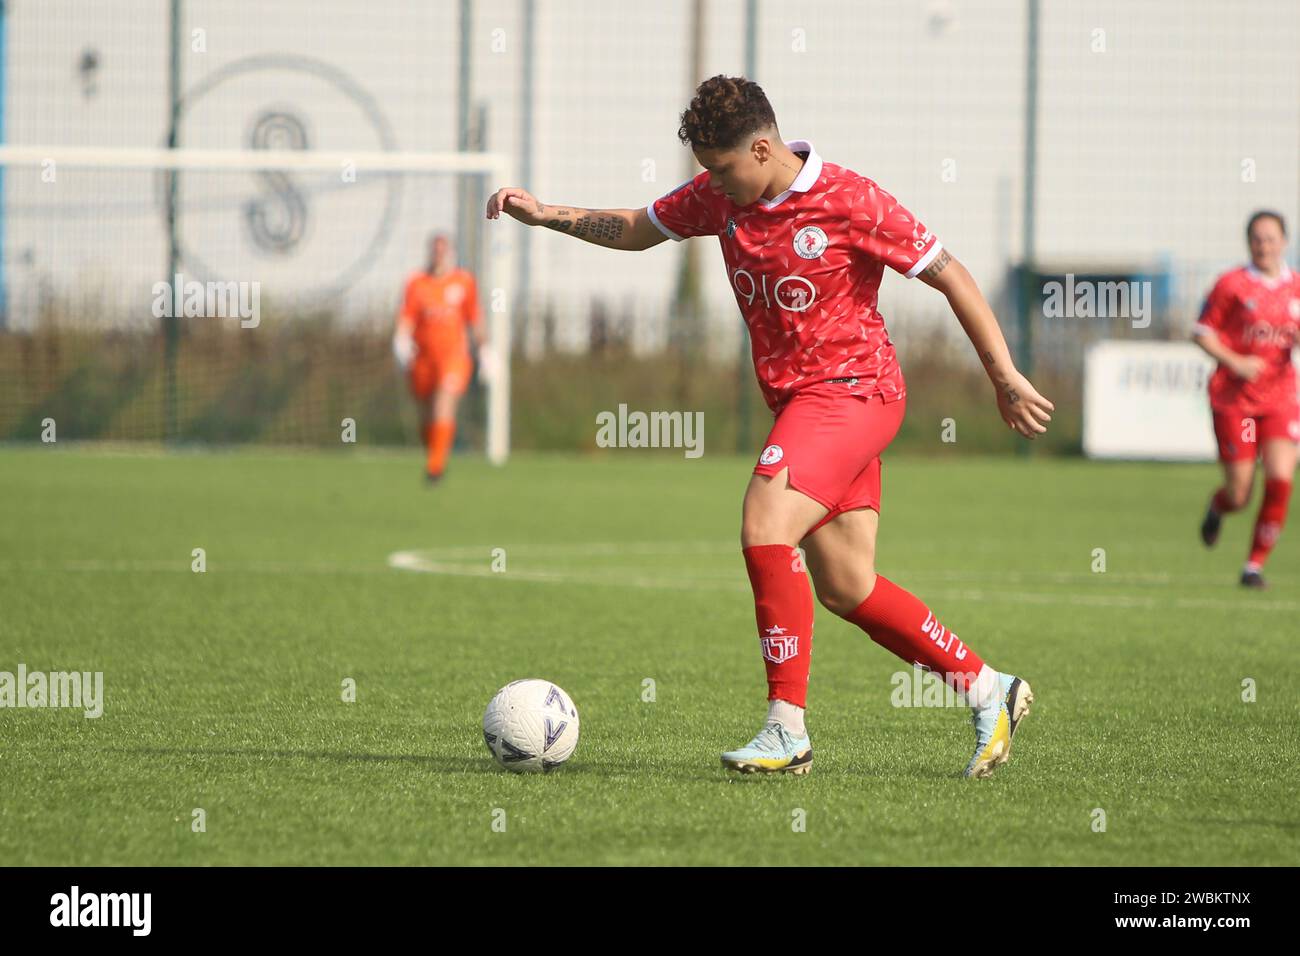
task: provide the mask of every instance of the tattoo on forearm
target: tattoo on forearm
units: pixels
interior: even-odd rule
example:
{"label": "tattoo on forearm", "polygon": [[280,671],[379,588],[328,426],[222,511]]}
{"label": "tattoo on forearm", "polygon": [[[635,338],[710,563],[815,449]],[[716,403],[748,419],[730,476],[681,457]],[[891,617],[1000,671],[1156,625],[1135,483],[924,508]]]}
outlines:
{"label": "tattoo on forearm", "polygon": [[922,271],[921,276],[927,278],[934,278],[950,263],[951,257],[945,248],[945,250],[941,250],[939,254],[931,264]]}
{"label": "tattoo on forearm", "polygon": [[572,219],[576,211],[569,209],[556,209],[549,212],[552,217],[542,221],[545,227],[593,242],[620,240],[623,236],[626,224],[622,218],[617,216],[587,215],[580,215]]}
{"label": "tattoo on forearm", "polygon": [[985,364],[990,365],[994,364],[994,356],[990,351],[986,351],[983,355],[983,357]]}
{"label": "tattoo on forearm", "polygon": [[616,241],[622,237],[625,225],[624,221],[616,216],[597,216],[590,215],[580,217],[576,221],[573,233],[576,237],[594,240],[607,240]]}

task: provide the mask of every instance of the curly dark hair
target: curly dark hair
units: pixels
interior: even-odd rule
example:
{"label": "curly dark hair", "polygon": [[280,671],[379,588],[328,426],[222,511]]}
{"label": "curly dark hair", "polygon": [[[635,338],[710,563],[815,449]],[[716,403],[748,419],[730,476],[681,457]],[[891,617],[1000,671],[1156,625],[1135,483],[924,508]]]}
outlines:
{"label": "curly dark hair", "polygon": [[730,77],[720,74],[701,82],[687,110],[682,113],[678,135],[680,140],[694,149],[731,149],[741,144],[744,138],[769,127],[776,127],[775,113],[759,84],[742,77]]}

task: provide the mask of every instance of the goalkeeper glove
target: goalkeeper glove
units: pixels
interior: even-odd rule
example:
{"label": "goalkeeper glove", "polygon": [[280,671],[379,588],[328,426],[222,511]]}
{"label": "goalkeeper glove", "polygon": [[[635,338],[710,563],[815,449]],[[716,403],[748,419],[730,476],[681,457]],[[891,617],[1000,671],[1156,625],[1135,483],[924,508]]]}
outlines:
{"label": "goalkeeper glove", "polygon": [[400,367],[405,371],[413,360],[415,352],[415,343],[409,330],[403,329],[398,329],[393,336],[392,345],[393,354]]}

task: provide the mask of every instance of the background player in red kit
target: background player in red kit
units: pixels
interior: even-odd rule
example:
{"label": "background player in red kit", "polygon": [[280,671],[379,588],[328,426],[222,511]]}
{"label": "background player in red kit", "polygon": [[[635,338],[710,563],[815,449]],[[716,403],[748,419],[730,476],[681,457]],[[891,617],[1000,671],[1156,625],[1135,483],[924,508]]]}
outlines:
{"label": "background player in red kit", "polygon": [[488,219],[506,212],[521,222],[561,231],[607,247],[640,251],[668,239],[717,235],[738,304],[750,331],[757,378],[776,418],[744,497],[741,546],[754,593],[758,634],[767,672],[769,709],[765,725],[747,746],[722,754],[724,765],[745,772],[808,772],[813,754],[804,721],[814,613],[807,572],[811,571],[819,601],[896,655],[936,673],[965,695],[972,708],[977,741],[965,774],[982,778],[1007,759],[1015,729],[1033,697],[1027,682],[989,667],[921,601],[874,571],[874,551],[880,501],[880,455],[900,427],[905,403],[904,381],[876,302],[884,266],[943,291],[993,381],[999,411],[1009,427],[1030,438],[1045,431],[1052,407],[1014,367],[995,318],[968,272],[913,215],[870,179],[821,159],[809,141],[782,141],[772,109],[760,86],[742,78],[716,76],[702,83],[681,119],[680,135],[706,170],[642,209],[591,210],[542,204],[520,187],[501,188],[488,202]]}
{"label": "background player in red kit", "polygon": [[1208,388],[1224,482],[1212,497],[1200,531],[1207,547],[1217,543],[1222,515],[1245,508],[1252,493],[1256,458],[1263,460],[1265,494],[1257,516],[1251,548],[1240,578],[1242,586],[1266,587],[1261,571],[1285,523],[1300,439],[1300,406],[1291,352],[1300,332],[1300,278],[1285,265],[1286,231],[1281,215],[1263,210],[1252,215],[1246,228],[1251,263],[1220,276],[1208,297],[1194,333],[1197,344],[1219,363]]}

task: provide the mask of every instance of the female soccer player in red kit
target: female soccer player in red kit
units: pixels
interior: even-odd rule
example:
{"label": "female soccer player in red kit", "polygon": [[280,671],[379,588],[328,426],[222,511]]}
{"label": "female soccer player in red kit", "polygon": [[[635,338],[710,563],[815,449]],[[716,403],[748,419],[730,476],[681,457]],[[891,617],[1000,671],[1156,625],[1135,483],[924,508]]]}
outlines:
{"label": "female soccer player in red kit", "polygon": [[1209,383],[1209,396],[1225,483],[1214,493],[1201,526],[1201,536],[1207,547],[1217,543],[1223,515],[1245,508],[1251,495],[1257,457],[1262,460],[1265,477],[1263,501],[1258,512],[1249,556],[1239,579],[1243,586],[1264,588],[1262,569],[1285,524],[1300,440],[1300,404],[1297,400],[1297,383],[1291,352],[1300,334],[1300,278],[1285,265],[1286,231],[1281,215],[1263,210],[1252,215],[1246,227],[1251,263],[1222,275],[1210,292],[1195,330],[1195,341],[1219,364]]}
{"label": "female soccer player in red kit", "polygon": [[1007,759],[1015,729],[1033,699],[1027,682],[989,667],[919,599],[874,571],[874,549],[880,502],[880,457],[904,418],[905,388],[898,361],[875,304],[884,266],[937,288],[946,296],[992,380],[1000,413],[1010,428],[1029,438],[1045,431],[1052,407],[1014,367],[995,318],[968,272],[915,217],[873,181],[822,159],[807,140],[782,141],[772,109],[760,86],[743,78],[716,76],[702,83],[681,119],[679,135],[705,170],[643,209],[588,210],[542,204],[520,187],[501,188],[488,202],[488,219],[505,212],[522,222],[564,232],[609,248],[642,250],[669,239],[718,236],[732,288],[750,332],[756,373],[766,401],[776,416],[744,496],[741,545],[755,599],[758,636],[767,672],[769,709],[766,724],[747,746],[722,754],[724,765],[743,772],[808,772],[813,754],[804,722],[814,614],[809,570],[821,603],[907,662],[939,674],[971,703],[977,743],[965,775],[982,778]]}

